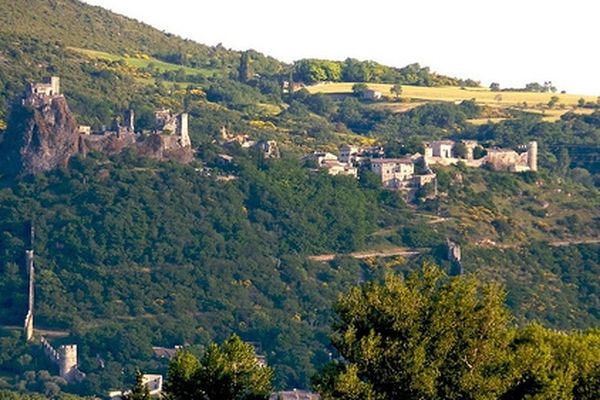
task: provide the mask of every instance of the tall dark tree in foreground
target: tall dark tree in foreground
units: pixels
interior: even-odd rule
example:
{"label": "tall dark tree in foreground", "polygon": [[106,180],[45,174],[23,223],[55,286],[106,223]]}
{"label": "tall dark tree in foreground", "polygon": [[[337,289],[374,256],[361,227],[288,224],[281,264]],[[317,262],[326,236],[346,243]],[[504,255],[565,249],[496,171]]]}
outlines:
{"label": "tall dark tree in foreground", "polygon": [[221,345],[211,344],[201,358],[197,359],[193,354],[184,351],[178,353],[169,366],[166,388],[168,398],[175,400],[193,399],[210,400],[258,400],[268,398],[272,390],[271,384],[273,372],[269,367],[259,366],[254,349],[250,344],[244,342],[234,334]]}
{"label": "tall dark tree in foreground", "polygon": [[132,388],[130,392],[122,397],[123,400],[150,400],[151,398],[149,390],[147,386],[143,382],[143,375],[141,371],[137,369],[135,376],[135,383]]}

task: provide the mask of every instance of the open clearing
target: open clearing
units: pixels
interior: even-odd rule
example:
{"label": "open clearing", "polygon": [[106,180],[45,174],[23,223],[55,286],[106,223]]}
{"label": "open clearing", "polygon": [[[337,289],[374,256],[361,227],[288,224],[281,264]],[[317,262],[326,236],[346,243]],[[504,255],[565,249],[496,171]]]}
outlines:
{"label": "open clearing", "polygon": [[177,71],[182,70],[184,71],[186,75],[196,75],[211,76],[220,74],[216,70],[185,67],[180,65],[168,63],[148,56],[142,55],[138,57],[128,56],[122,56],[99,51],[70,47],[69,49],[93,59],[97,59],[109,61],[124,61],[129,66],[142,69],[152,66],[161,72]]}
{"label": "open clearing", "polygon": [[[555,109],[560,109],[561,105],[565,107],[572,107],[577,106],[579,99],[583,98],[587,102],[596,102],[598,97],[589,95],[550,93],[524,92],[493,92],[486,88],[436,87],[427,87],[403,85],[401,99],[406,102],[411,103],[418,101],[447,101],[458,102],[472,99],[481,104],[506,107],[513,106],[522,106],[526,102],[528,107],[546,106],[554,95],[559,98]],[[311,93],[338,94],[351,93],[354,83],[348,82],[340,83],[320,83],[306,88]],[[379,84],[369,83],[367,87],[381,92],[385,96],[394,97],[390,92],[391,84]],[[395,103],[400,105],[403,103]]]}

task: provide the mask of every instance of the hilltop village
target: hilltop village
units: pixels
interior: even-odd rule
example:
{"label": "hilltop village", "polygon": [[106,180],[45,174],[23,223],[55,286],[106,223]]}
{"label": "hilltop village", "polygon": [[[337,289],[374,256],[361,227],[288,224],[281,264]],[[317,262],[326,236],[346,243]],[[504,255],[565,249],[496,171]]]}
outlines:
{"label": "hilltop village", "polygon": [[476,141],[467,140],[457,142],[450,140],[442,140],[424,143],[425,154],[416,153],[402,158],[385,158],[383,148],[377,146],[364,148],[346,144],[340,147],[338,156],[328,152],[314,152],[305,156],[304,159],[313,162],[318,168],[326,170],[330,175],[346,175],[358,178],[360,169],[368,169],[379,177],[384,188],[406,192],[411,197],[419,189],[427,184],[436,182],[436,175],[430,167],[436,165],[447,166],[462,163],[468,167],[478,168],[486,166],[495,171],[520,172],[538,171],[537,158],[538,151],[537,142],[533,141],[528,144],[525,151],[519,153],[515,150],[495,148],[485,149]]}

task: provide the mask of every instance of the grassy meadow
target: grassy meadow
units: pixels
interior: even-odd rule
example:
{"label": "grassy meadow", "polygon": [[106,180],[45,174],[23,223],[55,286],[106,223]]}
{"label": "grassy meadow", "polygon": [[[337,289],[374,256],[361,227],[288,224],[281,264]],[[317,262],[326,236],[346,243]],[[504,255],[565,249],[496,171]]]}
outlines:
{"label": "grassy meadow", "polygon": [[109,61],[124,61],[129,66],[141,69],[146,68],[151,65],[161,72],[178,71],[183,69],[186,75],[202,75],[206,76],[219,75],[219,71],[208,69],[192,68],[166,62],[156,59],[144,54],[128,55],[119,55],[93,50],[70,47],[69,49],[90,58]]}
{"label": "grassy meadow", "polygon": [[[572,94],[507,91],[503,92],[493,92],[487,88],[435,87],[429,87],[402,85],[401,102],[385,102],[377,103],[379,107],[385,107],[400,112],[407,111],[425,102],[434,101],[459,102],[465,100],[475,100],[478,104],[498,108],[518,108],[526,111],[535,112],[543,114],[545,120],[552,121],[559,119],[561,115],[568,111],[575,111],[579,113],[591,113],[592,110],[578,107],[578,102],[582,98],[587,102],[597,102],[598,96]],[[347,94],[352,92],[353,82],[344,82],[340,83],[320,83],[306,88],[310,93],[337,94]],[[368,87],[381,93],[390,99],[394,99],[394,95],[390,93],[391,84],[379,84],[369,83]],[[547,106],[553,96],[558,96],[558,101],[552,109]],[[488,118],[475,121],[473,123],[486,123]],[[503,118],[492,118],[492,120],[500,120]]]}

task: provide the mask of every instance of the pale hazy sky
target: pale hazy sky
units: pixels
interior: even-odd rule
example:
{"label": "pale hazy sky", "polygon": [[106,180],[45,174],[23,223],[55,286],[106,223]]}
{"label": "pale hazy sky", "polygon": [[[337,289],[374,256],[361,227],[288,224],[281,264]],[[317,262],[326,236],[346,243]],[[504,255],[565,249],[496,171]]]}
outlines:
{"label": "pale hazy sky", "polygon": [[226,47],[238,50],[254,49],[288,62],[304,58],[322,58],[343,60],[348,57],[372,60],[398,67],[414,62],[429,66],[436,72],[462,78],[473,78],[487,85],[494,80],[504,87],[523,87],[527,82],[551,80],[559,89],[574,93],[600,95],[600,2],[596,0],[418,0],[409,2],[398,0],[308,0],[298,1],[276,0],[218,0],[214,1],[158,0],[84,0],[145,22],[157,28],[209,45],[221,43]]}

